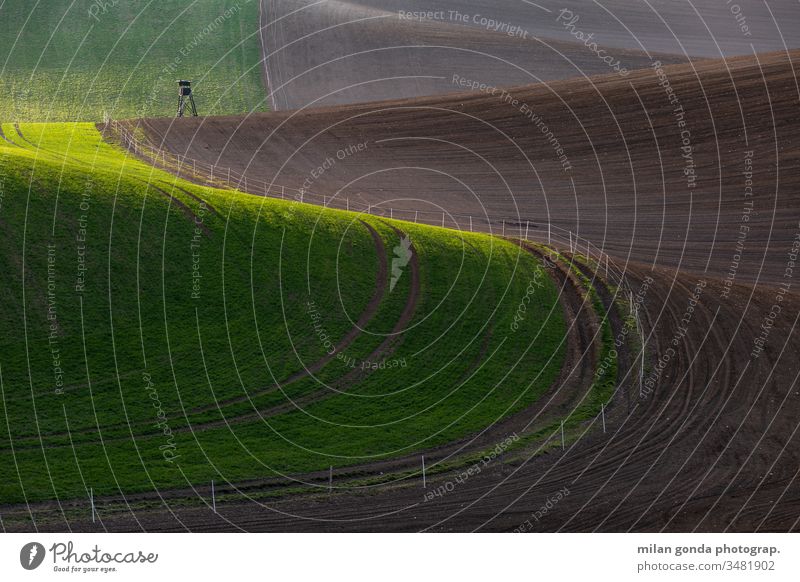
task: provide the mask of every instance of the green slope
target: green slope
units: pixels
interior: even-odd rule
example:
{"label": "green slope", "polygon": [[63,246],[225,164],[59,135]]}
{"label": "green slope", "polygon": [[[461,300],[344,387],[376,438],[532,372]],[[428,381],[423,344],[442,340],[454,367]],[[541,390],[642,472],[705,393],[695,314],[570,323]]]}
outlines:
{"label": "green slope", "polygon": [[75,0],[6,0],[0,3],[0,121],[99,121],[106,117],[170,116],[175,114],[177,97],[176,78],[194,79],[198,109],[201,115],[241,113],[266,110],[266,96],[261,77],[259,32],[259,9],[257,0]]}
{"label": "green slope", "polygon": [[[0,502],[82,497],[90,486],[98,495],[176,487],[216,480],[241,480],[344,466],[425,450],[476,432],[533,402],[556,379],[563,357],[564,326],[556,290],[535,259],[512,244],[483,235],[456,232],[197,186],[141,163],[103,141],[92,124],[5,124],[0,144],[0,314],[0,466]],[[327,354],[323,335],[338,344],[375,297],[382,252],[389,266],[402,234],[410,238],[418,269],[409,262],[391,292],[387,286],[372,317],[343,353],[347,360],[333,358],[309,376],[286,381]],[[409,309],[410,321],[379,358],[389,366],[352,376],[352,365],[373,355]],[[523,323],[511,326],[525,295],[530,299]],[[290,399],[305,403],[301,412],[287,405]],[[379,251],[368,225],[377,233],[384,250]],[[532,279],[543,285],[529,294]],[[418,273],[419,288],[412,287],[413,272]]]}

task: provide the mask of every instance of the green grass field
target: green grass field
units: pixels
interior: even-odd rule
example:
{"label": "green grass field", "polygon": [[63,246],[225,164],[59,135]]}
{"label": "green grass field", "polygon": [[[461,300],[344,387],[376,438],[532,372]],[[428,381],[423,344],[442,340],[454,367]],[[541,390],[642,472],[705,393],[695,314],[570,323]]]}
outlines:
{"label": "green grass field", "polygon": [[118,119],[145,116],[171,116],[175,114],[177,99],[176,78],[194,80],[197,105],[201,115],[242,113],[267,110],[266,94],[261,75],[259,31],[258,0],[51,0],[47,1],[5,0],[0,8],[0,121],[99,121],[108,116]]}
{"label": "green grass field", "polygon": [[[555,288],[532,255],[503,240],[197,186],[141,162],[103,141],[94,124],[3,124],[0,152],[0,289],[4,300],[0,312],[0,470],[6,477],[0,485],[1,502],[83,497],[90,486],[99,495],[170,488],[216,480],[233,481],[352,465],[424,450],[476,432],[535,401],[557,377],[563,358],[564,323]],[[415,305],[410,262],[390,292],[387,285],[373,316],[344,352],[307,376],[288,381],[326,355],[325,336],[335,343],[347,335],[374,295],[382,258],[367,224],[378,234],[389,266],[402,234],[410,238],[418,267],[419,286]],[[383,343],[407,309],[411,315],[405,330],[381,354],[381,360],[402,365],[353,373]],[[512,323],[532,280],[539,281],[523,320],[512,332]],[[302,411],[286,405],[300,399]]]}

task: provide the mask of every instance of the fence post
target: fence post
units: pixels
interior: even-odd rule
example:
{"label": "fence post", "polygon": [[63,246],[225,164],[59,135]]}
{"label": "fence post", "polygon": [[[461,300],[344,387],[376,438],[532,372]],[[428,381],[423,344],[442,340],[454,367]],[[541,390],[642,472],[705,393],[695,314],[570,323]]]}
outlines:
{"label": "fence post", "polygon": [[528,240],[529,226],[529,221],[526,221],[525,239],[526,242]]}
{"label": "fence post", "polygon": [[502,223],[502,235],[504,238],[505,234],[505,220],[503,220]]}
{"label": "fence post", "polygon": [[602,421],[603,433],[606,433],[606,425],[604,409],[604,403],[601,403],[601,413]]}
{"label": "fence post", "polygon": [[417,223],[418,217],[418,211],[415,210],[414,221],[414,223]]}
{"label": "fence post", "polygon": [[473,220],[471,214],[469,217],[470,232],[473,232]]}
{"label": "fence post", "polygon": [[445,213],[443,210],[442,215],[442,227],[446,226],[445,225]]}
{"label": "fence post", "polygon": [[422,456],[422,470],[423,484],[423,488],[426,488],[426,474],[425,459],[423,454]]}

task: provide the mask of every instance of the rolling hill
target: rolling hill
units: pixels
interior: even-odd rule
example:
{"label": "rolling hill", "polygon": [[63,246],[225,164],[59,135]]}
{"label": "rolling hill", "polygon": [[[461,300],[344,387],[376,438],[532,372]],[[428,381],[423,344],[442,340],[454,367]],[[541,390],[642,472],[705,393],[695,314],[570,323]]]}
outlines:
{"label": "rolling hill", "polygon": [[646,67],[656,59],[665,64],[776,51],[800,46],[797,12],[791,2],[762,2],[758,0],[718,1],[714,0],[664,1],[518,0],[261,0],[262,45],[273,110],[286,110],[458,92],[455,76],[492,86],[510,86],[619,72],[624,78],[628,71]]}
{"label": "rolling hill", "polygon": [[[2,439],[0,465],[8,478],[0,487],[3,503],[52,500],[59,505],[82,504],[89,488],[99,497],[151,493],[217,481],[232,482],[359,466],[440,447],[482,432],[507,436],[503,419],[531,406],[559,377],[567,350],[565,324],[555,282],[544,274],[538,256],[508,241],[216,189],[182,180],[145,164],[106,142],[93,124],[22,124],[2,124],[3,197],[0,212],[4,307],[0,313],[5,334],[0,351]],[[588,399],[580,423],[600,405],[599,394]],[[524,298],[525,316],[511,329]]]}
{"label": "rolling hill", "polygon": [[[795,120],[799,93],[794,71],[798,51],[669,66],[649,67],[624,78],[614,75],[492,90],[475,90],[456,94],[300,111],[181,121],[150,119],[128,123],[145,131],[153,144],[171,152],[234,170],[254,180],[306,189],[318,195],[394,209],[395,216],[412,217],[417,210],[436,220],[444,210],[462,230],[469,230],[469,215],[475,224],[531,224],[531,228],[543,233],[550,224],[581,235],[623,262],[631,260],[726,278],[735,262],[734,282],[781,282],[786,262],[782,249],[790,247],[797,224],[798,184]],[[356,144],[368,144],[326,171],[322,180],[310,179],[310,171],[340,149]],[[747,220],[746,253],[735,253],[743,220]]]}

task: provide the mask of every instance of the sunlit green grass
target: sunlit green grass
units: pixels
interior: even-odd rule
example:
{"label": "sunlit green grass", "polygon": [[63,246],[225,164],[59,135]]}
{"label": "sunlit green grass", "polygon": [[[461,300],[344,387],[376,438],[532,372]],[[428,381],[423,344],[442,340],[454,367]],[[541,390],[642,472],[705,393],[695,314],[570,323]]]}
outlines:
{"label": "sunlit green grass", "polygon": [[101,121],[107,116],[120,119],[138,116],[173,116],[177,109],[177,78],[194,80],[198,108],[201,114],[232,114],[267,109],[266,92],[261,78],[258,0],[135,0],[97,2],[90,0],[50,0],[43,2],[24,0],[5,0],[0,8],[0,121]]}
{"label": "sunlit green grass", "polygon": [[[510,325],[529,284],[541,267],[529,253],[498,239],[202,187],[157,170],[104,143],[92,124],[20,124],[21,140],[12,124],[1,126],[16,146],[0,141],[2,204],[0,211],[0,291],[5,299],[0,309],[2,392],[0,404],[0,470],[9,477],[0,485],[0,502],[82,496],[89,486],[102,495],[217,481],[248,479],[348,465],[423,450],[474,433],[533,402],[555,379],[562,363],[564,327],[555,287],[546,276],[529,303],[523,324],[513,333]],[[419,265],[420,294],[408,331],[400,336],[385,357],[406,362],[404,367],[373,371],[331,391],[326,388],[349,371],[335,358],[315,375],[276,389],[276,385],[326,354],[307,309],[314,300],[327,334],[335,340],[346,334],[374,294],[379,258],[365,221],[380,234],[390,264],[400,231],[411,239]],[[392,330],[409,300],[411,277],[408,265],[393,292],[386,292],[373,320],[344,353],[358,362],[368,357]],[[300,397],[313,398],[304,410],[285,410],[261,420],[249,416]],[[169,440],[158,425],[155,393],[173,437]],[[50,343],[48,313],[54,299],[58,333]],[[64,390],[57,390],[52,350],[57,349]],[[194,260],[202,276],[198,296],[192,297]],[[214,407],[215,402],[245,395],[253,399]],[[80,263],[86,266],[83,289],[76,289]],[[195,217],[202,216],[204,230],[198,236]],[[166,445],[176,460],[164,460]]]}

